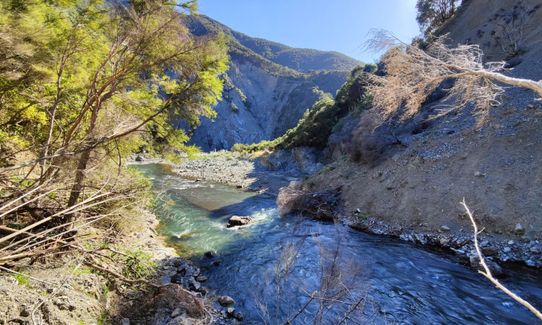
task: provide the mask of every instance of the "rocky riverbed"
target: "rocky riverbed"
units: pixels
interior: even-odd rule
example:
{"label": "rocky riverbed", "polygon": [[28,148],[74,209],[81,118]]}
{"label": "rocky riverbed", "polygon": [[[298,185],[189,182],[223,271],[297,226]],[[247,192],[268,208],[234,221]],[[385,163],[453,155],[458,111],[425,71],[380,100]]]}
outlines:
{"label": "rocky riverbed", "polygon": [[298,148],[290,151],[283,150],[258,156],[254,156],[242,153],[223,151],[201,154],[196,159],[186,159],[180,164],[174,167],[175,172],[181,177],[196,180],[202,180],[230,185],[251,191],[265,192],[276,195],[281,187],[287,186],[292,181],[297,181],[321,169],[323,165],[317,161],[317,155],[315,151],[307,148]]}
{"label": "rocky riverbed", "polygon": [[[461,257],[473,268],[479,268],[479,260],[473,242],[473,232],[469,229],[460,231],[443,224],[436,232],[423,223],[413,227],[384,222],[376,217],[363,214],[361,209],[350,212],[344,210],[338,199],[340,190],[323,192],[312,192],[304,190],[302,183],[293,183],[288,187],[282,188],[278,197],[279,211],[283,214],[298,212],[320,220],[337,221],[344,223],[353,229],[373,234],[391,236],[416,244],[430,247],[444,249],[454,253]],[[505,272],[499,264],[506,263],[517,263],[536,268],[542,268],[542,244],[539,240],[528,238],[525,234],[525,229],[523,225],[518,223],[514,230],[513,239],[509,236],[494,234],[481,233],[478,237],[482,252],[495,275],[503,275]]]}

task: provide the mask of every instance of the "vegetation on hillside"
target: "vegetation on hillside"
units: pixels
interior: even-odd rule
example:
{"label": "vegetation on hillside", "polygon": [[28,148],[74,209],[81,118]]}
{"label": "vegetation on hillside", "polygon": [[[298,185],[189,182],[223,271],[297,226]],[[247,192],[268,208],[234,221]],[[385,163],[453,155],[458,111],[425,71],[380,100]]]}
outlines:
{"label": "vegetation on hillside", "polygon": [[[91,0],[87,1],[25,1],[13,0],[0,3],[0,175],[0,264],[15,265],[62,250],[89,251],[73,240],[90,225],[103,225],[109,231],[127,224],[136,225],[142,214],[139,208],[149,202],[140,194],[148,189],[148,183],[124,165],[123,161],[129,155],[141,149],[160,154],[183,151],[188,137],[184,132],[172,127],[171,119],[183,120],[192,125],[197,124],[200,116],[214,116],[213,107],[221,97],[223,83],[219,76],[227,70],[227,58],[224,38],[220,36],[201,38],[194,37],[181,22],[182,16],[191,15],[195,1],[152,0],[122,1]],[[95,256],[87,258],[86,263],[100,268],[100,259]]]}
{"label": "vegetation on hillside", "polygon": [[345,116],[349,113],[355,111],[360,111],[369,107],[371,100],[370,95],[364,91],[367,85],[368,75],[374,73],[377,67],[369,65],[367,66],[361,66],[353,70],[348,80],[338,91],[334,100],[331,95],[315,89],[319,96],[319,100],[306,110],[303,116],[295,127],[288,130],[285,134],[270,141],[264,141],[254,144],[238,144],[234,145],[233,150],[243,152],[254,152],[262,150],[270,150],[291,148],[303,146],[313,147],[322,149],[326,146],[329,136],[332,132],[335,125]]}
{"label": "vegetation on hillside", "polygon": [[416,18],[420,28],[426,37],[429,37],[451,18],[456,13],[458,8],[461,4],[462,0],[418,0],[416,6],[417,12],[417,16]]}

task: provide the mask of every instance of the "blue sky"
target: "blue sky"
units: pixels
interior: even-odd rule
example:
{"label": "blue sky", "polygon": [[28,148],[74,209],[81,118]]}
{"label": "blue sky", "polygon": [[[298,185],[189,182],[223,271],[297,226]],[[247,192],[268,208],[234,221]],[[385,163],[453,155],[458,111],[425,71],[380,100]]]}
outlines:
{"label": "blue sky", "polygon": [[368,52],[363,50],[363,45],[368,36],[369,31],[373,28],[382,28],[390,31],[404,41],[408,41],[420,33],[415,18],[416,14],[415,7],[416,0],[199,0],[199,12],[223,23],[236,30],[252,36],[259,37],[282,43],[294,47],[309,48],[339,51],[362,61],[370,63],[378,59],[378,54]]}

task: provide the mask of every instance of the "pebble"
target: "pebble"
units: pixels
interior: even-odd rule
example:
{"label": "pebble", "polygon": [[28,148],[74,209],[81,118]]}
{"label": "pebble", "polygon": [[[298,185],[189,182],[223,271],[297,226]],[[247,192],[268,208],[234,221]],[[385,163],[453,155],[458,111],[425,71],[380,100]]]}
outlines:
{"label": "pebble", "polygon": [[494,246],[487,246],[482,248],[482,253],[487,256],[493,256],[497,254],[498,253],[498,249]]}
{"label": "pebble", "polygon": [[512,251],[510,247],[506,246],[508,247],[504,247],[503,250],[504,253],[510,253]]}
{"label": "pebble", "polygon": [[442,225],[440,228],[441,231],[445,232],[449,232],[451,230],[450,227],[449,227],[446,225]]}

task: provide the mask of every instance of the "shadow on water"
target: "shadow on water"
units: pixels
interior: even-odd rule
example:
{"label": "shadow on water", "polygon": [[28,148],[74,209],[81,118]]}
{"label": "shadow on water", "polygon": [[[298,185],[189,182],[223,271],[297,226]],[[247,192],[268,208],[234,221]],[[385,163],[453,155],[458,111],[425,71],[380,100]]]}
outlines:
{"label": "shadow on water", "polygon": [[[431,252],[397,240],[356,232],[339,225],[318,222],[295,216],[280,218],[277,213],[275,199],[271,196],[244,192],[227,186],[184,180],[177,177],[160,165],[139,165],[140,170],[153,179],[154,187],[160,198],[156,211],[161,220],[160,231],[181,254],[188,255],[203,269],[208,278],[206,286],[219,293],[229,295],[237,299],[236,308],[245,314],[247,323],[259,324],[264,323],[279,324],[293,318],[295,324],[318,323],[377,323],[431,324],[436,323],[537,324],[536,318],[492,286],[481,276],[446,254]],[[504,283],[538,306],[542,307],[542,277],[537,273],[514,269]],[[256,221],[248,227],[237,229],[226,229],[227,219],[233,214],[253,216]],[[202,256],[207,251],[216,251],[218,256],[211,258]]]}

